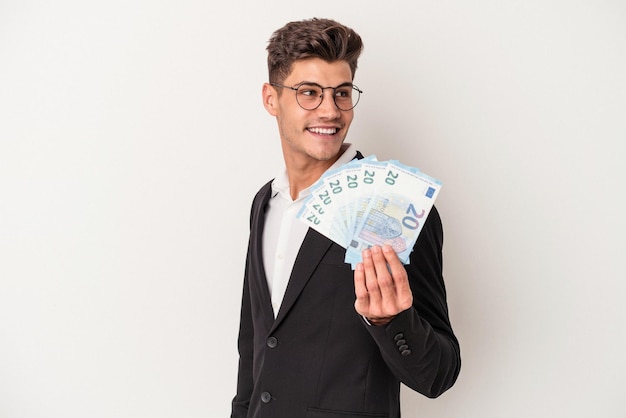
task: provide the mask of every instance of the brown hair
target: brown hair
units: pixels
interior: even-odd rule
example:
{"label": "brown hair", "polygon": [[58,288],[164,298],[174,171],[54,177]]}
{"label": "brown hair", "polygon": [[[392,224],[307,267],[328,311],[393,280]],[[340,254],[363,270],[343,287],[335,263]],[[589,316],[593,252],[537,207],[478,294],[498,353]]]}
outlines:
{"label": "brown hair", "polygon": [[361,37],[353,30],[333,20],[314,18],[306,20],[291,22],[274,32],[267,47],[268,55],[267,61],[268,63],[269,81],[273,83],[281,83],[290,75],[292,64],[297,60],[316,57],[328,62],[333,62],[343,60],[349,63],[353,79],[357,68],[357,62],[363,47]]}

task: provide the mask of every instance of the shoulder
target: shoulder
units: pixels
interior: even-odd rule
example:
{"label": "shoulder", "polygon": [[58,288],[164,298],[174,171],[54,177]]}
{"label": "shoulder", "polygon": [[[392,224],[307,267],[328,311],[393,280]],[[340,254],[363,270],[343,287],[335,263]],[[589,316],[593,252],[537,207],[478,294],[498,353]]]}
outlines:
{"label": "shoulder", "polygon": [[441,218],[439,212],[435,206],[433,206],[424,222],[423,226],[415,243],[411,258],[413,261],[419,258],[425,258],[430,260],[429,262],[436,260],[442,261],[441,256],[443,245],[443,227]]}
{"label": "shoulder", "polygon": [[254,197],[253,202],[253,207],[257,204],[264,201],[271,192],[271,185],[273,181],[273,179],[266,183],[259,189]]}
{"label": "shoulder", "polygon": [[439,212],[436,206],[433,206],[430,211],[424,226],[436,230],[438,234],[443,234],[443,229],[442,220]]}
{"label": "shoulder", "polygon": [[250,228],[254,223],[256,218],[262,214],[265,206],[269,200],[271,193],[272,188],[271,186],[273,179],[269,181],[259,189],[253,199],[250,212]]}

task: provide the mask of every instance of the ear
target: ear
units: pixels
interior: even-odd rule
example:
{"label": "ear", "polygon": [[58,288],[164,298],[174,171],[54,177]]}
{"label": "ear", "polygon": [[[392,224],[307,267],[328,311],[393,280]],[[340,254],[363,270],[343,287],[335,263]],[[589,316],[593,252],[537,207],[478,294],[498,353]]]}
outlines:
{"label": "ear", "polygon": [[269,114],[273,116],[277,116],[278,112],[278,98],[276,89],[268,83],[263,83],[262,94],[263,104]]}

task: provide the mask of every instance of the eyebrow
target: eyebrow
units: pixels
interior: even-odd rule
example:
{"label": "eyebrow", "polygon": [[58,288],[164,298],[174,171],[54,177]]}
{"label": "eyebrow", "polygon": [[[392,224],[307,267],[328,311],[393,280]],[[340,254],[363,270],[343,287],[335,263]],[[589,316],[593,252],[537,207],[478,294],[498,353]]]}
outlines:
{"label": "eyebrow", "polygon": [[297,83],[293,84],[293,86],[299,86],[305,84],[311,84],[326,88],[327,87],[336,88],[344,86],[353,86],[353,82],[352,81],[348,81],[338,84],[340,85],[334,86],[323,86],[319,83],[314,81],[308,81],[304,80],[306,81],[301,81]]}

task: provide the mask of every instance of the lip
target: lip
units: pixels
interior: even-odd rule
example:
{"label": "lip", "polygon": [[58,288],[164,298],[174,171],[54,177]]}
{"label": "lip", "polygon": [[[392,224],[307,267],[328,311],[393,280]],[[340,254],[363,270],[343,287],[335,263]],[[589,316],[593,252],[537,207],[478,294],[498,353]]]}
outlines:
{"label": "lip", "polygon": [[341,128],[337,126],[312,126],[314,127],[309,127],[305,129],[309,132],[309,133],[317,135],[332,136],[336,135],[340,130]]}

